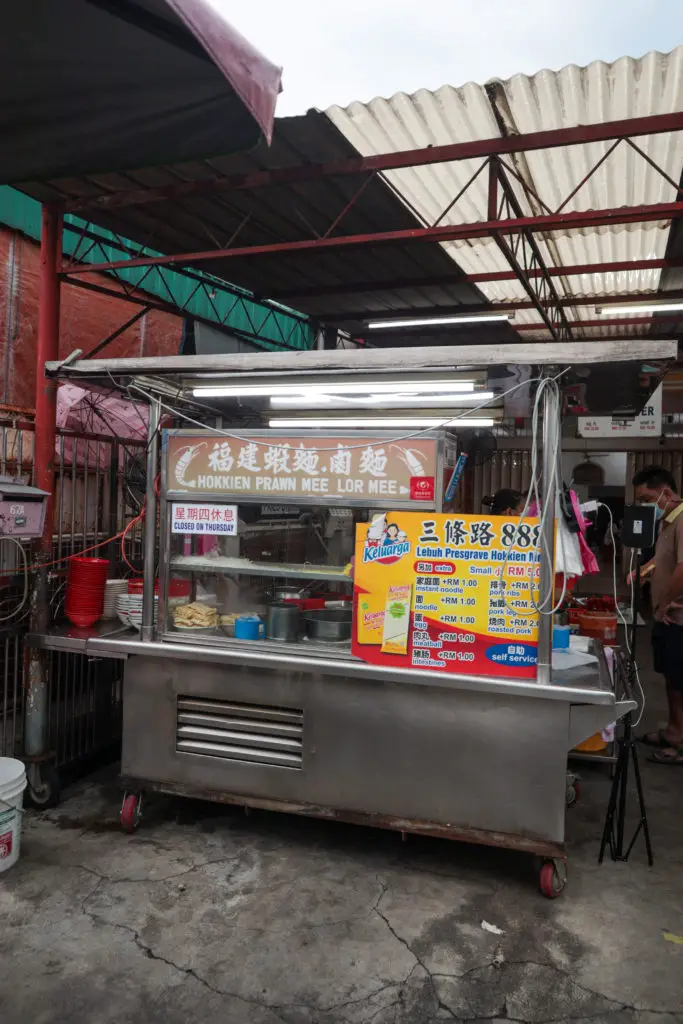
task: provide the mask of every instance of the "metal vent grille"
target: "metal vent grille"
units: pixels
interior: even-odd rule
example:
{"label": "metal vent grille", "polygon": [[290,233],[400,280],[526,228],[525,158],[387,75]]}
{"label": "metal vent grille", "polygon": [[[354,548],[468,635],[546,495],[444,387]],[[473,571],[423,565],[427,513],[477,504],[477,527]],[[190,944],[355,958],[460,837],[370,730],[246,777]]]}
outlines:
{"label": "metal vent grille", "polygon": [[256,764],[301,769],[303,758],[303,711],[297,709],[185,697],[178,697],[177,751],[186,753],[251,762]]}

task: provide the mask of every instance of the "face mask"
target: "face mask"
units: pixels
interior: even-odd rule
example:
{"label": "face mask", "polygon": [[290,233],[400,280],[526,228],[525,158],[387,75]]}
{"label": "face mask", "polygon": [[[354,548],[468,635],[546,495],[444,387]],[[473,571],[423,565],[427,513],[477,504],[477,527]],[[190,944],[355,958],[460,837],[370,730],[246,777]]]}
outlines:
{"label": "face mask", "polygon": [[659,506],[659,499],[662,493],[661,491],[656,502],[651,502],[643,503],[645,507],[654,507],[655,511],[655,517],[658,524],[665,515],[665,511]]}

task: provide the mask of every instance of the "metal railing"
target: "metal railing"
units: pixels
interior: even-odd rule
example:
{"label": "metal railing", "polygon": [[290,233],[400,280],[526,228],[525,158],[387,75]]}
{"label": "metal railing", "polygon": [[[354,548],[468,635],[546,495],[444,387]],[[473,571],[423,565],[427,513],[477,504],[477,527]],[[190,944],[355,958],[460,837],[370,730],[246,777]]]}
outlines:
{"label": "metal railing", "polygon": [[50,715],[48,725],[48,748],[54,755],[54,763],[57,768],[85,765],[117,744],[121,734],[122,688],[122,660],[95,658],[65,652],[52,652],[49,665],[50,699]]}
{"label": "metal railing", "polygon": [[[80,434],[67,430],[57,430],[53,532],[53,560],[57,563],[49,569],[51,617],[58,620],[62,613],[67,570],[66,557],[116,536],[139,513],[144,495],[146,443],[93,434]],[[83,765],[118,744],[121,728],[123,662],[52,651],[49,662],[49,749],[54,755],[55,768]],[[23,707],[24,637],[28,628],[28,608],[16,619],[0,625],[0,755],[21,757],[23,750]],[[0,420],[0,473],[31,479],[33,467],[33,424],[27,420]],[[0,606],[3,615],[22,598],[23,580],[19,554],[15,546],[0,541]],[[123,559],[120,541],[112,541],[91,553],[111,560],[110,576],[132,574]],[[139,523],[126,535],[125,554],[136,570],[142,567],[142,529]]]}

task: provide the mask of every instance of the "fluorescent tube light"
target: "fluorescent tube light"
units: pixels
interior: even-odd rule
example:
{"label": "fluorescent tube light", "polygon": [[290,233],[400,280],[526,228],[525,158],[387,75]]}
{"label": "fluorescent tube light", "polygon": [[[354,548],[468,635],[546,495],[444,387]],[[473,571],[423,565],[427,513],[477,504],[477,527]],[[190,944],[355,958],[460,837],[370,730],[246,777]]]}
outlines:
{"label": "fluorescent tube light", "polygon": [[423,390],[435,393],[440,391],[449,392],[474,392],[475,382],[470,380],[410,380],[396,382],[361,380],[354,382],[318,382],[310,385],[302,383],[296,386],[271,384],[257,385],[222,385],[200,386],[193,388],[193,397],[272,397],[310,395],[331,392],[353,394],[409,392]]}
{"label": "fluorescent tube light", "polygon": [[375,429],[390,428],[408,428],[439,427],[443,425],[469,427],[490,427],[494,425],[495,420],[465,417],[456,421],[447,419],[443,417],[402,417],[398,418],[362,417],[329,417],[315,419],[302,417],[294,418],[273,418],[269,420],[269,427],[279,429],[314,428],[362,428],[366,427]]}
{"label": "fluorescent tube light", "polygon": [[625,305],[620,305],[596,306],[595,312],[599,315],[610,316],[624,314],[654,313],[683,311],[683,302],[674,302],[668,303],[665,302],[661,303],[648,303]]}
{"label": "fluorescent tube light", "polygon": [[491,313],[482,314],[469,314],[393,320],[381,320],[369,321],[366,325],[368,329],[381,329],[440,326],[497,322],[505,322],[510,320],[514,317],[514,313]]}
{"label": "fluorescent tube light", "polygon": [[270,403],[272,408],[333,409],[342,409],[360,406],[375,408],[388,407],[401,408],[437,406],[445,408],[452,404],[477,404],[490,401],[495,397],[493,392],[483,391],[469,394],[423,394],[419,393],[371,394],[360,396],[341,395],[322,393],[308,397],[304,394],[296,396],[272,397]]}

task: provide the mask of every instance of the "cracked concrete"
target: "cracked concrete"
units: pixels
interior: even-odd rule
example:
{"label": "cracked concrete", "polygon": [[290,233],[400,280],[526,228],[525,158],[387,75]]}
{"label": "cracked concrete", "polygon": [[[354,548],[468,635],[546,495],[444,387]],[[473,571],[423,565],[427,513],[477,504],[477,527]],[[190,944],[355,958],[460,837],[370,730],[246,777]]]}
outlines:
{"label": "cracked concrete", "polygon": [[[451,1021],[566,1024],[683,1024],[683,946],[664,941],[663,932],[683,935],[683,774],[647,765],[644,771],[656,862],[649,870],[639,843],[629,864],[595,863],[609,781],[604,770],[585,770],[582,802],[569,814],[570,880],[564,896],[552,902],[540,897],[529,857],[411,836],[405,844],[394,834],[282,816],[151,796],[145,801],[142,827],[133,837],[120,833],[117,820],[120,796],[113,769],[73,788],[58,811],[26,815],[22,858],[0,881],[0,1024],[187,1024],[432,1024]],[[482,929],[483,919],[503,930],[501,936]]]}

